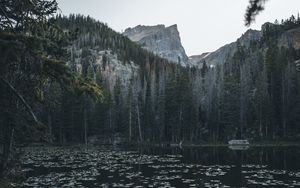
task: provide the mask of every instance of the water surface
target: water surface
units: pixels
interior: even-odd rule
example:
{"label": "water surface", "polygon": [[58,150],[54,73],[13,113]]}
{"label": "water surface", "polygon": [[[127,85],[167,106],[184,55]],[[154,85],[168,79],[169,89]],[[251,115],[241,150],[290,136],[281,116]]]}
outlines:
{"label": "water surface", "polygon": [[256,147],[243,151],[235,151],[225,147],[211,147],[175,148],[115,148],[93,147],[86,148],[82,147],[34,147],[30,148],[26,148],[22,160],[22,166],[27,178],[23,183],[21,187],[136,187],[254,187],[300,187],[300,147]]}

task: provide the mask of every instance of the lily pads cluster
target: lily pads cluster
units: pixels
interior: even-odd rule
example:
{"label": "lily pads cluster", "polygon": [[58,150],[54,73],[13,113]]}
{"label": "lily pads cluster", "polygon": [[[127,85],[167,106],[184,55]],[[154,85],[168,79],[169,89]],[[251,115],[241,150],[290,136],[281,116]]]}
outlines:
{"label": "lily pads cluster", "polygon": [[106,148],[92,147],[88,148],[82,147],[33,147],[31,148],[26,148],[22,160],[23,173],[26,173],[26,180],[22,183],[21,187],[136,187],[159,187],[163,188],[178,187],[205,187],[209,188],[218,187],[222,188],[239,186],[248,187],[296,187],[300,186],[300,173],[286,170],[275,170],[270,169],[265,165],[255,165],[250,164],[238,166],[236,165],[207,165],[182,162],[183,155],[159,155],[143,154],[135,150],[131,151],[113,148]]}
{"label": "lily pads cluster", "polygon": [[271,169],[264,168],[260,169],[247,171],[243,171],[243,175],[244,173],[246,180],[247,178],[247,184],[251,185],[255,185],[278,187],[300,187],[300,176],[296,176],[300,173],[299,172],[295,172],[284,170],[275,170]]}

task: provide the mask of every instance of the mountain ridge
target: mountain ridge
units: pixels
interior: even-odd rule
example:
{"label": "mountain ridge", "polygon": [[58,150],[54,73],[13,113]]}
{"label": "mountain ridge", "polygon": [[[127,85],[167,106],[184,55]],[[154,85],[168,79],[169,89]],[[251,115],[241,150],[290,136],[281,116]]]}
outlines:
{"label": "mountain ridge", "polygon": [[[267,30],[265,29],[275,27],[277,25],[267,22],[261,26],[261,30],[248,29],[247,31],[240,36],[237,40],[219,47],[217,50],[210,52],[206,52],[198,55],[194,55],[187,57],[185,50],[181,43],[178,29],[176,24],[171,25],[167,27],[162,24],[155,25],[153,26],[139,25],[135,27],[126,29],[123,35],[128,37],[132,41],[137,43],[147,50],[163,58],[170,60],[171,62],[175,62],[179,63],[184,66],[196,66],[201,68],[204,61],[208,65],[213,66],[224,63],[227,59],[232,57],[237,50],[239,45],[248,48],[252,42],[260,40],[263,34]],[[300,38],[297,36],[300,36],[300,28],[294,28],[286,31],[278,38],[278,47],[286,47],[292,46],[295,48],[300,48]],[[169,37],[173,35],[175,37]]]}
{"label": "mountain ridge", "polygon": [[190,56],[191,65],[196,66],[200,66],[201,68],[201,64],[205,61],[208,65],[216,66],[214,65],[225,63],[226,59],[232,57],[233,55],[237,50],[238,45],[245,46],[246,48],[249,47],[252,41],[256,41],[260,39],[262,35],[261,31],[249,29],[244,33],[236,41],[226,44],[223,46],[212,52],[208,52],[204,53],[205,55],[202,54],[198,55]]}

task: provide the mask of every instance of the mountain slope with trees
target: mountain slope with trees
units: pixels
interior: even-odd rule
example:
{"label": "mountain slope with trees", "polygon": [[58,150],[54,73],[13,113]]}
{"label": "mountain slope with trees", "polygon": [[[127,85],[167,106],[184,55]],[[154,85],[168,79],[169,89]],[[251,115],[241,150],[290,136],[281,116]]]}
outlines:
{"label": "mountain slope with trees", "polygon": [[[175,65],[144,50],[139,46],[120,34],[113,31],[105,25],[90,18],[78,15],[72,15],[68,17],[57,17],[55,22],[67,31],[77,31],[78,39],[68,48],[72,58],[67,63],[85,76],[92,78],[104,86],[106,93],[105,105],[96,105],[90,104],[88,116],[88,137],[103,135],[112,143],[120,141],[167,142],[178,142],[182,141],[193,143],[205,141],[210,142],[226,142],[231,139],[238,138],[247,138],[257,140],[297,140],[299,131],[296,125],[299,112],[298,94],[299,74],[298,66],[299,52],[297,37],[292,33],[297,33],[299,26],[299,18],[292,17],[279,23],[263,25],[262,36],[245,46],[237,41],[237,48],[232,56],[225,59],[223,64],[211,67],[205,63],[200,68]],[[75,128],[74,132],[82,133],[81,129]],[[71,110],[76,108],[71,101]]]}

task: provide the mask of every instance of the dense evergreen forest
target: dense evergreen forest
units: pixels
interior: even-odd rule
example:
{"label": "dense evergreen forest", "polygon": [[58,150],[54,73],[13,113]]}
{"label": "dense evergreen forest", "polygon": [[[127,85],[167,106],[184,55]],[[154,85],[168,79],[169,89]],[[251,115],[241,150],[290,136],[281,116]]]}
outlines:
{"label": "dense evergreen forest", "polygon": [[298,141],[300,137],[300,130],[298,126],[300,111],[300,51],[291,45],[286,47],[278,45],[280,36],[286,32],[300,27],[300,18],[292,17],[279,23],[268,24],[264,27],[262,39],[252,42],[248,49],[239,44],[238,51],[222,65],[210,66],[203,62],[201,67],[182,67],[152,54],[102,23],[91,18],[79,15],[48,17],[58,9],[55,1],[39,1],[35,3],[25,0],[16,4],[12,1],[1,2],[6,9],[1,11],[0,36],[0,49],[1,53],[0,66],[0,123],[1,167],[4,168],[13,144],[22,144],[32,142],[43,142],[63,144],[101,142],[110,143],[142,143],[177,143],[224,142],[236,138],[247,138],[255,141],[270,140],[277,141],[281,140]]}
{"label": "dense evergreen forest", "polygon": [[[299,97],[299,51],[291,47],[281,47],[277,44],[280,36],[285,32],[299,27],[299,18],[292,17],[279,23],[264,25],[263,37],[258,41],[253,42],[248,49],[240,45],[238,50],[232,58],[228,58],[224,64],[208,67],[204,61],[202,68],[188,67],[183,67],[155,56],[145,51],[121,35],[115,32],[105,25],[91,18],[78,15],[72,15],[68,17],[57,16],[53,21],[66,31],[77,34],[76,40],[68,47],[69,55],[68,64],[85,77],[89,77],[103,86],[105,95],[103,103],[93,103],[87,98],[80,98],[68,92],[61,102],[52,113],[53,130],[56,140],[63,142],[84,140],[86,131],[89,137],[99,135],[106,136],[112,143],[121,137],[123,141],[172,142],[178,143],[184,141],[189,143],[206,142],[225,142],[234,138],[246,138],[254,140],[297,140],[299,136],[299,129],[297,125],[300,110]],[[112,70],[120,68],[120,66],[126,67],[134,72],[117,72]],[[118,64],[112,64],[117,58]],[[87,127],[83,125],[86,121]]]}

